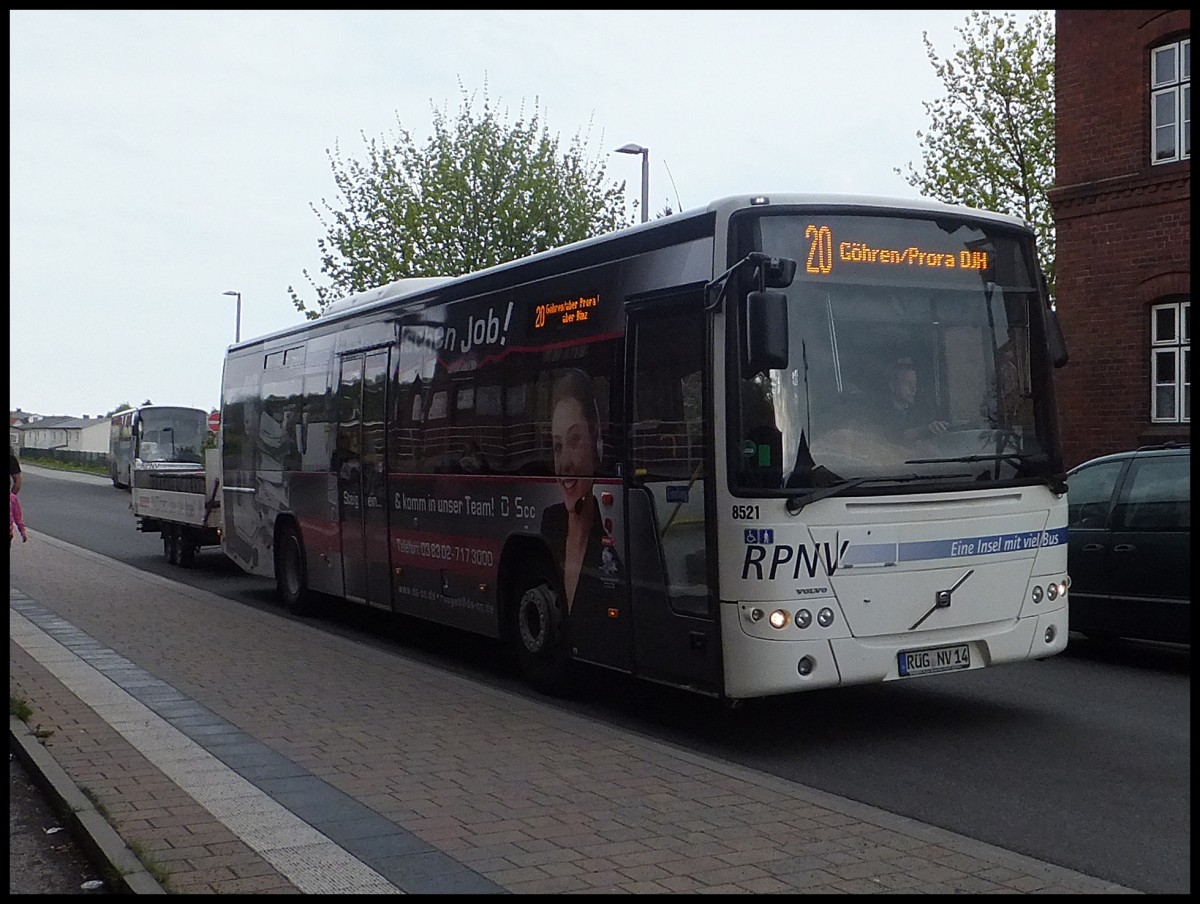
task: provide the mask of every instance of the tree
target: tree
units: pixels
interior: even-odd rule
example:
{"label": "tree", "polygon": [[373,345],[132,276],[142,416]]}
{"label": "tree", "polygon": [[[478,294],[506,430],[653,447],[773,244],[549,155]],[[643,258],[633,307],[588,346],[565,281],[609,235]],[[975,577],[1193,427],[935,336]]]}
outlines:
{"label": "tree", "polygon": [[965,43],[950,60],[939,59],[926,33],[922,33],[927,55],[946,92],[943,98],[923,104],[931,122],[928,130],[916,132],[922,147],[922,169],[908,163],[906,181],[929,197],[951,203],[959,203],[1022,217],[1031,223],[1037,235],[1041,265],[1053,292],[1055,248],[1054,219],[1047,195],[1054,182],[1055,121],[1054,36],[1050,11],[1038,11],[1022,27],[1012,12],[1000,16],[972,10],[964,27],[955,28]]}
{"label": "tree", "polygon": [[312,309],[290,285],[287,289],[296,308],[312,320],[333,300],[406,277],[456,276],[627,226],[623,182],[606,184],[602,161],[587,156],[585,137],[577,133],[562,152],[558,136],[551,136],[535,103],[534,113],[526,119],[523,105],[514,124],[495,111],[487,97],[485,84],[481,113],[460,83],[463,104],[455,120],[435,107],[432,137],[420,148],[397,119],[398,133],[391,142],[362,137],[367,150],[365,160],[345,159],[337,142],[328,153],[341,206],[309,204],[328,234],[318,241],[322,270],[330,284],[318,285],[307,270],[302,271],[317,296]]}
{"label": "tree", "polygon": [[128,402],[123,402],[106,413],[103,417],[110,417],[117,412],[126,410],[132,407]]}

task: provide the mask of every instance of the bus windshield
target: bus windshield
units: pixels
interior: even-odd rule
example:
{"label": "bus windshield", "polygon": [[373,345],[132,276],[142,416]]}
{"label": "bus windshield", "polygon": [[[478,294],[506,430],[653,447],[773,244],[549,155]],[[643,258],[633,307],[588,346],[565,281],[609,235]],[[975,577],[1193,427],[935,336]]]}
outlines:
{"label": "bus windshield", "polygon": [[739,227],[744,248],[798,261],[796,278],[787,290],[788,360],[784,368],[751,372],[741,341],[736,393],[731,393],[731,474],[735,490],[788,492],[850,483],[915,487],[961,483],[975,487],[1009,481],[1038,481],[1061,471],[1052,407],[1039,403],[1049,379],[1040,320],[1040,301],[1032,239],[1020,231],[962,220],[881,216],[788,214],[757,217]]}
{"label": "bus windshield", "polygon": [[167,407],[142,408],[139,414],[135,430],[137,439],[137,457],[144,462],[158,462],[203,464],[203,444],[207,431],[207,414],[199,409]]}

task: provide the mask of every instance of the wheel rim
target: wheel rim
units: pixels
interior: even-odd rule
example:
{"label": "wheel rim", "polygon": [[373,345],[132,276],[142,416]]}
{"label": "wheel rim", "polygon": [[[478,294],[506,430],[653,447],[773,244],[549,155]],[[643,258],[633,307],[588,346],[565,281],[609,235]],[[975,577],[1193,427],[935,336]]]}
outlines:
{"label": "wheel rim", "polygon": [[544,585],[525,590],[518,605],[518,627],[523,648],[529,653],[535,655],[544,654],[553,644],[557,626],[557,613],[552,592]]}

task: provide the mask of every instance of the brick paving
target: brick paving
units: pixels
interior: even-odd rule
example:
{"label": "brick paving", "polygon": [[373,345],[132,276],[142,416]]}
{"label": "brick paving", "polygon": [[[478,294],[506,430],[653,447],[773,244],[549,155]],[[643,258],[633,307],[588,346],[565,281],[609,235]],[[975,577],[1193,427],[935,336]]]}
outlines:
{"label": "brick paving", "polygon": [[347,893],[368,888],[415,893],[876,893],[1120,893],[1124,888],[787,781],[684,750],[379,649],[149,574],[39,534],[10,561],[10,695],[29,703],[29,728],[169,891],[179,893]]}

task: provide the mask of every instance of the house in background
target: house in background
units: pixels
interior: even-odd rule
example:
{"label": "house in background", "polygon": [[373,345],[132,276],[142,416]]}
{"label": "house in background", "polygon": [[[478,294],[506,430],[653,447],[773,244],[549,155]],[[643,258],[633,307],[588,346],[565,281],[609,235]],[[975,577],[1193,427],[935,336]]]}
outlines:
{"label": "house in background", "polygon": [[10,426],[10,437],[15,432],[19,433],[19,441],[13,445],[18,451],[23,450],[99,453],[108,454],[110,423],[108,418],[98,416],[94,418],[85,416],[81,418],[67,417],[43,417],[28,423]]}
{"label": "house in background", "polygon": [[14,451],[19,451],[22,441],[23,428],[30,423],[39,419],[40,415],[24,411],[19,408],[10,411],[10,448]]}
{"label": "house in background", "polygon": [[1070,354],[1069,364],[1055,374],[1065,459],[1068,467],[1102,454],[1161,442],[1190,440],[1190,10],[1056,10],[1056,182],[1049,194],[1056,222],[1056,305]]}

